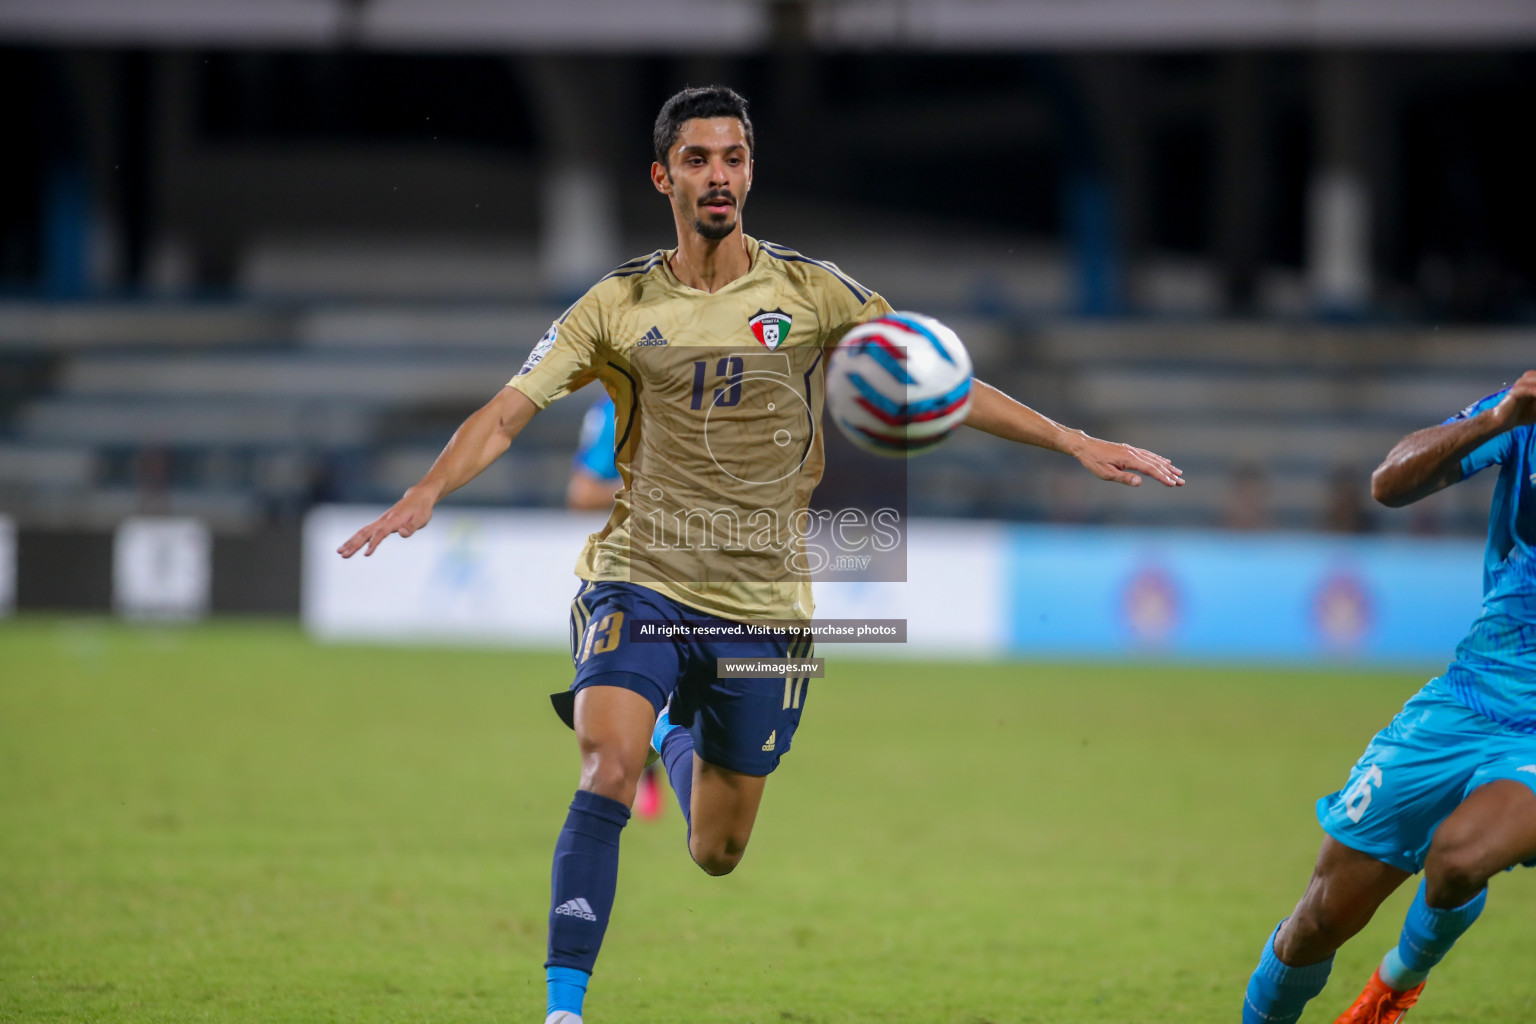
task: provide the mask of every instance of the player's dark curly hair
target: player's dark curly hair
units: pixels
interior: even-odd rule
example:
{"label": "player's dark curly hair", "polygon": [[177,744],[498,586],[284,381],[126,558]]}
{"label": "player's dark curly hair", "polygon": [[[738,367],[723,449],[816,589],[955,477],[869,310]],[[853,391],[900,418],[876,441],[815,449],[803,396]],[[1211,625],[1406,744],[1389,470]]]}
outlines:
{"label": "player's dark curly hair", "polygon": [[755,137],[746,99],[728,87],[719,85],[686,88],[671,97],[662,107],[655,122],[653,140],[656,161],[666,167],[670,149],[675,144],[683,124],[690,119],[701,118],[734,117],[740,121],[748,150],[755,154]]}

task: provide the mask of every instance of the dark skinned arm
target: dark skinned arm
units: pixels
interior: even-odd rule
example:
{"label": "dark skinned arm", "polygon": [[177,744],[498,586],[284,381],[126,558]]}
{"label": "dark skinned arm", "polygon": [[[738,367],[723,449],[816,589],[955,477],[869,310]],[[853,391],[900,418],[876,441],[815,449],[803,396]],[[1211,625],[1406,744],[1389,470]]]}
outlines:
{"label": "dark skinned arm", "polygon": [[1491,439],[1512,429],[1536,422],[1536,371],[1526,371],[1497,405],[1469,418],[1416,431],[1401,440],[1372,474],[1372,493],[1375,500],[1389,507],[1403,507],[1462,480],[1461,459]]}

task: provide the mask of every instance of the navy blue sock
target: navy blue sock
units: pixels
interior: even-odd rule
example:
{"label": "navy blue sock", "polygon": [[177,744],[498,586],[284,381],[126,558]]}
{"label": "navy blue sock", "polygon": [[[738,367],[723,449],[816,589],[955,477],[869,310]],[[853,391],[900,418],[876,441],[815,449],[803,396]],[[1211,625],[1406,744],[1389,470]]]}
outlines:
{"label": "navy blue sock", "polygon": [[693,776],[693,762],[694,744],[689,729],[674,726],[666,735],[660,749],[661,759],[666,768],[668,776],[691,835],[691,796]]}
{"label": "navy blue sock", "polygon": [[618,870],[620,834],[631,813],[622,803],[587,791],[577,791],[556,844],[553,865],[547,967],[573,968],[591,975],[614,902]]}
{"label": "navy blue sock", "polygon": [[1319,963],[1302,967],[1291,967],[1281,962],[1274,952],[1274,942],[1279,930],[1278,926],[1266,942],[1259,964],[1249,981],[1242,1017],[1243,1024],[1294,1024],[1300,1017],[1307,1002],[1320,993],[1325,986],[1333,964],[1333,956]]}

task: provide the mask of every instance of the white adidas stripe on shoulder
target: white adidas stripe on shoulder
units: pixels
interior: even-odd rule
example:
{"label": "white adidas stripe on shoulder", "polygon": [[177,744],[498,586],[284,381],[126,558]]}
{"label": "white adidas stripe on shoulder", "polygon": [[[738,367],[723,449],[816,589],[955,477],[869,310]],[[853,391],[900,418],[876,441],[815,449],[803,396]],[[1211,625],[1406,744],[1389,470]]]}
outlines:
{"label": "white adidas stripe on shoulder", "polygon": [[626,262],[604,276],[601,280],[634,275],[648,272],[660,264],[664,250],[656,250],[651,253]]}

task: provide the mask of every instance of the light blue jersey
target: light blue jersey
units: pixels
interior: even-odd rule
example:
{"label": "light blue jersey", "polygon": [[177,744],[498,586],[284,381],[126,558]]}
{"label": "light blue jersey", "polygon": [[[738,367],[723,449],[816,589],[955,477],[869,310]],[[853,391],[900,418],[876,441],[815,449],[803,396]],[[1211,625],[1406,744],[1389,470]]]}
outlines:
{"label": "light blue jersey", "polygon": [[[1463,479],[1494,465],[1501,467],[1492,502],[1483,577],[1483,612],[1457,647],[1455,658],[1442,681],[1452,697],[1478,713],[1509,728],[1536,735],[1536,478],[1536,433],[1528,425],[1502,433],[1468,454],[1461,462]],[[1482,399],[1446,422],[1469,418],[1497,405],[1508,389]]]}
{"label": "light blue jersey", "polygon": [[584,417],[577,451],[574,460],[577,467],[604,481],[616,481],[621,478],[615,463],[615,405],[607,395],[603,395],[587,412]]}
{"label": "light blue jersey", "polygon": [[[1493,438],[1461,460],[1462,479],[1496,464],[1501,469],[1493,500],[1485,559],[1483,612],[1458,647],[1446,674],[1429,682],[1371,742],[1357,762],[1344,788],[1317,801],[1317,816],[1324,830],[1343,844],[1412,873],[1421,870],[1436,828],[1476,788],[1501,779],[1521,783],[1536,793],[1536,484],[1533,480],[1533,430],[1523,426]],[[1506,392],[1502,391],[1477,402],[1447,422],[1470,418],[1498,404]]]}

